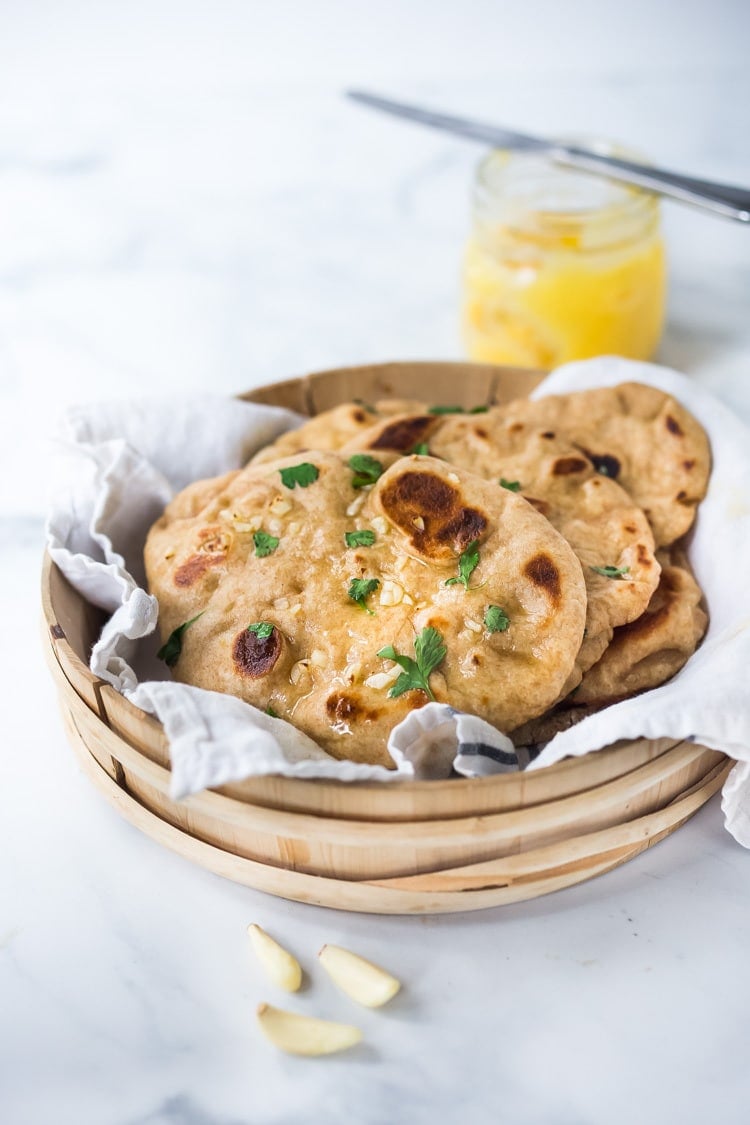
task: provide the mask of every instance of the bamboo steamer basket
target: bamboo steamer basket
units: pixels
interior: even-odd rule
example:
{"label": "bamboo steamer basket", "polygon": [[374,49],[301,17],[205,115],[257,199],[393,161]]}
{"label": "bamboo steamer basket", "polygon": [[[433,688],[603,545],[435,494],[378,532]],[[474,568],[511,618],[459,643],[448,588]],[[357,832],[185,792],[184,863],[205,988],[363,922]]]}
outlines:
{"label": "bamboo steamer basket", "polygon": [[[88,670],[89,652],[103,624],[103,615],[75,592],[49,558],[45,559],[42,584],[45,650],[58,691],[66,732],[84,773],[124,817],[155,840],[205,868],[235,881],[289,899],[353,911],[402,914],[473,910],[527,899],[572,885],[617,866],[677,829],[721,787],[731,764],[724,755],[702,745],[671,739],[626,741],[539,771],[446,781],[351,784],[279,777],[250,778],[176,802],[169,797],[169,749],[161,723],[133,706]],[[492,404],[527,395],[542,378],[541,372],[474,364],[409,362],[332,370],[263,387],[241,396],[250,401],[277,404],[311,415],[353,398],[412,397],[446,405]]]}

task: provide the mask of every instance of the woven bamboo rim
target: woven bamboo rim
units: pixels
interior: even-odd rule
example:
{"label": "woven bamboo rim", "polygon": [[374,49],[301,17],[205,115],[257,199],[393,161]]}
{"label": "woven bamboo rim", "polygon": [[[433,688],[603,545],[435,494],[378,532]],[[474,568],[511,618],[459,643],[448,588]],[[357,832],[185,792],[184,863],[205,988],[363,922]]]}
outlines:
{"label": "woven bamboo rim", "polygon": [[[388,913],[439,912],[474,909],[517,901],[559,889],[615,867],[681,826],[721,785],[731,765],[722,754],[700,745],[667,739],[627,742],[538,771],[482,779],[390,784],[347,784],[276,777],[249,778],[175,803],[169,796],[169,751],[162,726],[89,672],[88,653],[102,625],[102,615],[72,589],[49,558],[45,559],[42,582],[46,653],[58,689],[67,735],[87,776],[124,816],[160,843],[216,873],[283,897],[344,909]],[[412,397],[466,406],[504,401],[530,393],[541,373],[471,364],[400,363],[325,372],[261,388],[242,397],[314,413],[351,398]]]}

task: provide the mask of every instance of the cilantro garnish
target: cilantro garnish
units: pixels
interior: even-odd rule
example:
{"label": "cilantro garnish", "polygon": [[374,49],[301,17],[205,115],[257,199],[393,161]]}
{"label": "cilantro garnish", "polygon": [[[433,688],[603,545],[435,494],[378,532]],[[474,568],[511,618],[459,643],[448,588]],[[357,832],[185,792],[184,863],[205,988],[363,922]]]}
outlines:
{"label": "cilantro garnish", "polygon": [[375,407],[364,400],[360,398],[355,398],[353,402],[368,412],[373,414],[377,413]]}
{"label": "cilantro garnish", "polygon": [[348,465],[355,474],[352,481],[353,488],[359,489],[367,485],[374,484],[383,473],[383,466],[378,460],[368,454],[355,454],[348,460]]}
{"label": "cilantro garnish", "polygon": [[345,532],[345,542],[348,547],[353,548],[361,546],[366,547],[373,545],[376,537],[374,531],[366,529],[362,530],[357,530],[350,532]]}
{"label": "cilantro garnish", "polygon": [[429,447],[427,442],[423,442],[415,445],[412,450],[412,454],[421,455],[429,455]]}
{"label": "cilantro garnish", "polygon": [[287,487],[292,489],[297,485],[304,489],[319,478],[319,471],[317,467],[311,463],[307,462],[303,462],[296,465],[279,470],[282,482]]}
{"label": "cilantro garnish", "polygon": [[469,578],[479,563],[479,559],[478,540],[474,539],[469,543],[459,558],[459,574],[447,580],[445,586],[462,583],[467,591],[469,587]]}
{"label": "cilantro garnish", "polygon": [[428,407],[428,413],[435,415],[440,415],[460,413],[465,413],[464,408],[456,405],[436,405]]}
{"label": "cilantro garnish", "polygon": [[629,571],[629,567],[618,568],[614,566],[609,565],[607,566],[589,566],[590,570],[607,578],[614,579],[622,579]]}
{"label": "cilantro garnish", "polygon": [[469,412],[471,414],[477,414],[484,413],[488,412],[489,408],[487,405],[479,405],[472,408]]}
{"label": "cilantro garnish", "polygon": [[502,608],[496,605],[489,605],[485,611],[484,620],[485,626],[490,633],[503,632],[507,630],[510,623],[510,619]]}
{"label": "cilantro garnish", "polygon": [[266,622],[254,622],[247,626],[247,630],[255,635],[260,640],[264,640],[269,638],[273,632],[274,628],[273,624]]}
{"label": "cilantro garnish", "polygon": [[499,482],[502,487],[510,491],[514,492],[518,492],[521,487],[520,481],[510,481],[505,479],[501,477]]}
{"label": "cilantro garnish", "polygon": [[269,704],[265,711],[267,715],[274,718],[278,718],[280,717],[273,707],[273,706]]}
{"label": "cilantro garnish", "polygon": [[254,533],[253,539],[255,550],[254,552],[257,557],[266,557],[272,554],[276,549],[280,541],[279,538],[267,533],[262,530],[259,530]]}
{"label": "cilantro garnish", "polygon": [[203,612],[179,626],[171,633],[165,644],[161,647],[157,653],[157,658],[164,661],[171,669],[176,664],[181,654],[183,637],[185,631],[206,611],[201,611]]}
{"label": "cilantro garnish", "polygon": [[375,611],[370,610],[366,603],[367,597],[377,589],[380,584],[379,579],[353,579],[350,583],[348,590],[348,596],[370,615]]}
{"label": "cilantro garnish", "polygon": [[420,690],[426,693],[430,699],[435,700],[434,695],[429,685],[429,676],[442,662],[447,654],[442,635],[433,627],[426,627],[414,640],[415,659],[398,654],[391,645],[380,650],[377,655],[382,658],[391,660],[398,664],[403,670],[387,695],[394,698],[410,690]]}

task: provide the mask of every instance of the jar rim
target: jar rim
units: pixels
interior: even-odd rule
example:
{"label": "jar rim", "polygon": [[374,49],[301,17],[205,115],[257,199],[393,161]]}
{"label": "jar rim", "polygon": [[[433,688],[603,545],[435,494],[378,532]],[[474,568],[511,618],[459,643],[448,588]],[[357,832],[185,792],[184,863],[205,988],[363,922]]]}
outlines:
{"label": "jar rim", "polygon": [[[496,148],[486,153],[476,166],[475,189],[475,202],[479,205],[490,202],[516,204],[508,227],[519,232],[542,229],[551,234],[557,229],[564,231],[579,229],[591,224],[614,225],[620,222],[650,223],[659,214],[659,197],[655,193],[582,170],[554,163],[547,154],[536,151]],[[575,206],[535,205],[530,193],[525,200],[522,193],[524,186],[531,188],[535,181],[547,187],[556,183],[565,186],[573,197],[580,186],[583,205]],[[647,163],[642,155],[613,142],[594,138],[559,138],[560,144],[571,144],[601,154],[633,159]],[[597,186],[601,201],[586,202],[585,186],[593,196]],[[504,189],[516,186],[516,194]],[[609,185],[608,191],[600,185]]]}

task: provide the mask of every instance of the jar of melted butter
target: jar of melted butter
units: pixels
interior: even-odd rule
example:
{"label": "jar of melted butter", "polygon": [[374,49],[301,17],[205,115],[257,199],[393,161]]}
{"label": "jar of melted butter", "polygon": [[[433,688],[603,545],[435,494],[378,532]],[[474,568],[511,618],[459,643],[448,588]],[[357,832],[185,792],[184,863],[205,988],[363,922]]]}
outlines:
{"label": "jar of melted butter", "polygon": [[[547,368],[563,362],[607,353],[645,360],[655,352],[663,329],[666,289],[666,263],[657,196],[600,177],[556,166],[539,153],[492,151],[478,166],[473,203],[473,229],[465,258],[463,320],[465,345],[472,360]],[[610,155],[627,155],[609,145],[587,146]]]}

